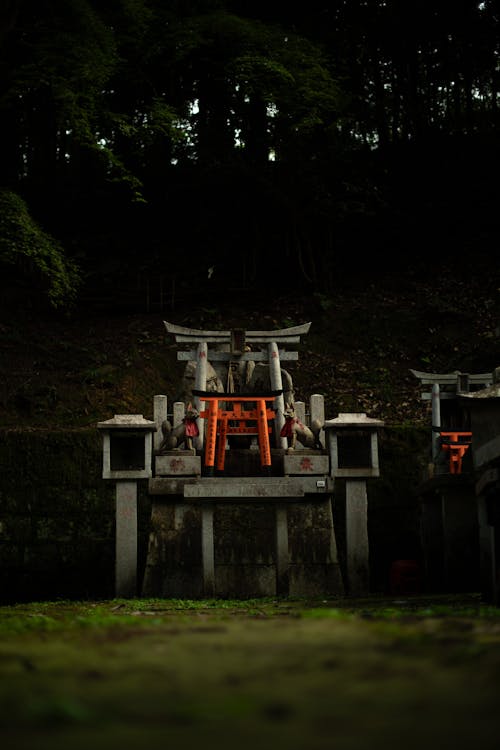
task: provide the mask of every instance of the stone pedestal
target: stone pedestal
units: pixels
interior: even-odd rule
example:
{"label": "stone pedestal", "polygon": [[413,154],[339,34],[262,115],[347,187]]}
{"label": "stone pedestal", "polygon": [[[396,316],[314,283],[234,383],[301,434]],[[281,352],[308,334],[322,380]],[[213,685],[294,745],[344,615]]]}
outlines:
{"label": "stone pedestal", "polygon": [[347,575],[348,593],[355,596],[366,595],[370,590],[369,571],[369,548],[367,518],[368,509],[366,481],[349,479],[346,482],[346,533]]}
{"label": "stone pedestal", "polygon": [[115,596],[120,597],[137,597],[137,481],[117,481],[116,488],[116,530],[115,553]]}
{"label": "stone pedestal", "polygon": [[235,477],[216,479],[155,479],[150,482],[152,501],[151,531],[146,569],[142,592],[144,596],[187,597],[245,597],[285,595],[299,596],[342,595],[344,590],[338,559],[331,504],[332,480],[324,477],[270,477]]}
{"label": "stone pedestal", "polygon": [[469,475],[441,475],[426,482],[419,487],[421,543],[424,560],[424,589],[430,592],[466,592],[479,590],[479,534],[476,501],[472,479]]}
{"label": "stone pedestal", "polygon": [[155,476],[201,476],[201,457],[196,454],[194,450],[172,450],[165,454],[155,456]]}

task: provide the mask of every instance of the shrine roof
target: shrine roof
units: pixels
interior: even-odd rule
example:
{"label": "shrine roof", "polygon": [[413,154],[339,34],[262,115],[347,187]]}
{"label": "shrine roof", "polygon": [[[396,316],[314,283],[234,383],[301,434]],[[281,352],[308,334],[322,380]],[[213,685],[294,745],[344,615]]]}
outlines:
{"label": "shrine roof", "polygon": [[[164,322],[167,332],[175,336],[176,342],[181,343],[207,342],[216,343],[230,343],[234,331],[228,330],[205,330],[192,328],[178,325],[165,321]],[[269,343],[273,342],[292,343],[296,343],[300,340],[300,336],[308,333],[312,322],[308,322],[303,324],[283,329],[277,329],[269,331],[235,329],[242,332],[246,340],[249,344],[256,343]]]}

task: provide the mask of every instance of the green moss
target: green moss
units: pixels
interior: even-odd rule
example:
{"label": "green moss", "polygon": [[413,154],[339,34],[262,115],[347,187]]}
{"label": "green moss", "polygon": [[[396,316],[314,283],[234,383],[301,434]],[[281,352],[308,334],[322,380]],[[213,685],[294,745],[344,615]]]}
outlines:
{"label": "green moss", "polygon": [[476,607],[474,597],[419,597],[401,604],[387,599],[337,600],[262,599],[241,601],[154,599],[41,602],[0,608],[0,723],[4,742],[10,748],[57,750],[70,746],[103,748],[118,743],[126,749],[160,743],[178,747],[239,748],[275,748],[284,742],[290,750],[331,747],[349,748],[368,747],[378,750],[394,746],[404,736],[405,747],[415,750],[431,743],[432,747],[495,748],[498,738],[498,662],[500,609]]}

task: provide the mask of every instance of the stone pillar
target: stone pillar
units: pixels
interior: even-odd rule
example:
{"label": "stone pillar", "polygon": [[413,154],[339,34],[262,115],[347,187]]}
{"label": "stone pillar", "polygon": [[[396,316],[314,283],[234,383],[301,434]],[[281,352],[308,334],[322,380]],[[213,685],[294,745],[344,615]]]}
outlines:
{"label": "stone pillar", "polygon": [[279,502],[276,506],[276,591],[277,595],[289,595],[289,550],[287,505]]}
{"label": "stone pillar", "polygon": [[[316,420],[323,425],[325,421],[324,396],[320,394],[312,394],[310,397],[310,418],[311,426],[315,420]],[[322,428],[319,434],[319,439],[322,446],[325,447],[324,429]]]}
{"label": "stone pillar", "polygon": [[180,425],[185,415],[185,406],[184,402],[174,402],[173,407],[173,423],[172,425],[174,428]]}
{"label": "stone pillar", "polygon": [[201,521],[202,545],[203,586],[204,595],[208,597],[215,597],[215,575],[214,552],[214,534],[213,527],[214,503],[202,503],[202,517]]}
{"label": "stone pillar", "polygon": [[480,584],[479,555],[479,537],[477,509],[473,492],[471,485],[461,483],[455,484],[443,487],[441,503],[443,535],[443,559],[445,590],[449,592],[465,592],[478,590]]}
{"label": "stone pillar", "polygon": [[168,402],[167,396],[163,395],[154,395],[154,414],[153,419],[156,425],[156,431],[153,437],[153,443],[154,451],[158,451],[163,439],[163,434],[161,429],[163,422],[167,420]]}
{"label": "stone pillar", "polygon": [[479,530],[479,558],[480,572],[481,592],[485,600],[494,606],[498,606],[499,602],[499,594],[497,584],[497,564],[495,544],[495,527],[489,523],[487,505],[485,496],[482,494],[477,497],[478,520]]}
{"label": "stone pillar", "polygon": [[306,414],[305,403],[302,401],[296,401],[294,405],[294,407],[295,413],[298,419],[305,425],[306,423]]}
{"label": "stone pillar", "polygon": [[[294,410],[296,416],[302,424],[307,425],[306,417],[306,413],[305,402],[301,401],[296,401],[294,405]],[[304,451],[304,446],[297,440],[296,444],[295,451]]]}
{"label": "stone pillar", "polygon": [[444,545],[443,518],[441,503],[441,498],[435,493],[428,493],[420,500],[420,537],[423,557],[424,577],[423,586],[425,591],[433,593],[446,591],[444,575],[443,552]]}
{"label": "stone pillar", "polygon": [[137,596],[137,481],[117,481],[116,488],[116,530],[115,553],[115,596],[128,598]]}
{"label": "stone pillar", "polygon": [[[268,344],[268,352],[269,368],[271,389],[274,391],[283,389],[279,351],[276,342],[272,342]],[[287,439],[280,436],[281,430],[285,423],[284,410],[284,398],[282,392],[275,400],[275,410],[276,414],[274,422],[275,424],[275,438],[277,447],[287,448]]]}
{"label": "stone pillar", "polygon": [[432,456],[432,460],[435,465],[438,463],[441,449],[440,446],[440,437],[438,432],[435,428],[440,429],[441,425],[440,394],[440,387],[438,383],[434,383],[432,387]]}
{"label": "stone pillar", "polygon": [[[207,375],[207,360],[208,348],[206,342],[200,342],[198,345],[197,359],[195,375],[195,390],[206,391]],[[199,433],[198,437],[194,439],[194,444],[197,450],[203,450],[204,440],[204,419],[200,417],[197,422]],[[194,406],[199,411],[204,410],[204,402],[196,395]]]}
{"label": "stone pillar", "polygon": [[348,594],[356,596],[369,594],[369,549],[367,519],[367,493],[365,480],[346,479],[346,539],[347,561],[347,574]]}

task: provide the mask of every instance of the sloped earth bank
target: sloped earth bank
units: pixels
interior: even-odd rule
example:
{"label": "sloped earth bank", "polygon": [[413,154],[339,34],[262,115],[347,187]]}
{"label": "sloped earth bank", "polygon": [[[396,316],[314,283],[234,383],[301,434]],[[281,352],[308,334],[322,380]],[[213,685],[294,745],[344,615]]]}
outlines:
{"label": "sloped earth bank", "polygon": [[498,263],[470,254],[467,267],[463,258],[453,266],[421,265],[412,257],[407,270],[374,278],[339,279],[339,286],[330,295],[314,291],[301,296],[277,284],[275,297],[255,289],[235,290],[208,288],[186,289],[171,301],[131,294],[124,300],[125,284],[119,285],[103,306],[92,296],[70,313],[52,313],[34,308],[29,294],[21,295],[17,308],[0,304],[0,419],[3,426],[33,428],[90,426],[117,413],[140,413],[151,417],[154,394],[166,394],[173,403],[180,395],[183,364],[177,361],[177,345],[166,333],[163,320],[196,328],[225,329],[237,327],[270,330],[312,321],[310,332],[297,346],[300,361],[285,363],[294,380],[296,400],[307,401],[313,392],[325,395],[327,419],[341,412],[364,412],[389,424],[430,424],[421,399],[421,388],[411,369],[433,372],[490,372],[500,364],[500,284]]}
{"label": "sloped earth bank", "polygon": [[497,748],[500,725],[498,702],[500,683],[500,610],[484,606],[473,594],[456,597],[311,601],[268,599],[241,601],[114,600],[99,602],[33,603],[0,608],[0,723],[3,747],[13,750],[51,750],[117,747],[220,748],[340,749],[433,748]]}

